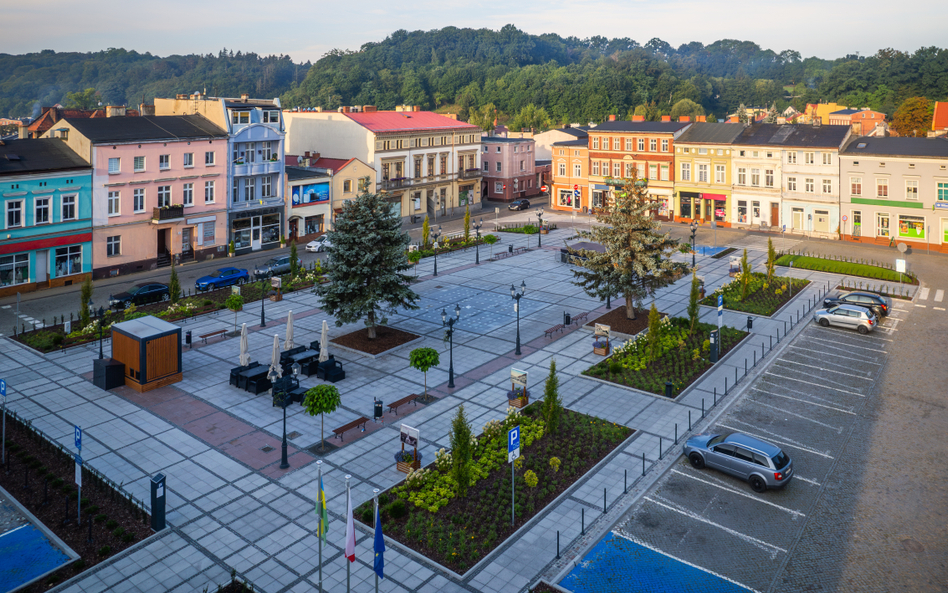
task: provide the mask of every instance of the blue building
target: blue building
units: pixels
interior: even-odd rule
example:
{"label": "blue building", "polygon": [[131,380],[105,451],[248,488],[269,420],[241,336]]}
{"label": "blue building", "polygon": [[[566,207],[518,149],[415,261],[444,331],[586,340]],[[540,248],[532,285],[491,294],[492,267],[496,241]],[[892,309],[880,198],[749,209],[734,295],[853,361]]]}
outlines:
{"label": "blue building", "polygon": [[91,195],[92,167],[60,139],[26,139],[0,142],[0,202],[3,218],[0,234],[0,297],[50,287],[81,283],[92,270],[92,200]]}

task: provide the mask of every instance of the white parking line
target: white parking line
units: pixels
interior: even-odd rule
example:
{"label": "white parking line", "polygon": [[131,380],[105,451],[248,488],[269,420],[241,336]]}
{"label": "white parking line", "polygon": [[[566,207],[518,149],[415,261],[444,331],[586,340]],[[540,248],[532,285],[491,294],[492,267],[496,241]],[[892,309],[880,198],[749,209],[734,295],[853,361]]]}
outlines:
{"label": "white parking line", "polygon": [[783,359],[778,362],[801,365],[810,368],[829,372],[862,379],[872,380],[867,371],[866,376],[838,371],[814,365]]}
{"label": "white parking line", "polygon": [[947,309],[940,307],[933,307],[933,310],[941,311],[945,311]]}
{"label": "white parking line", "polygon": [[[843,358],[849,361],[855,361],[861,364],[873,364],[878,366],[884,364],[884,363],[874,361],[867,357],[866,358],[856,357],[849,354],[845,355],[835,354],[828,351],[819,350],[819,351],[814,350],[811,348],[792,344],[788,347],[792,349],[804,350],[810,354],[817,354],[821,356],[830,356],[838,358]],[[847,348],[832,348],[844,352],[848,352]],[[879,352],[876,348],[875,352]]]}
{"label": "white parking line", "polygon": [[672,472],[683,476],[739,495],[773,507],[793,515],[794,520],[798,517],[806,517],[804,513],[791,509],[751,495],[722,483],[718,483],[717,480],[703,479],[699,477],[673,468]]}
{"label": "white parking line", "polygon": [[940,289],[938,289],[935,294],[934,299],[935,302],[942,302],[944,298],[944,290]]}
{"label": "white parking line", "polygon": [[807,417],[801,414],[795,413],[761,401],[755,401],[756,404],[776,410],[784,414],[790,415],[801,419],[835,431],[840,435],[842,431],[842,427],[836,427]]}
{"label": "white parking line", "polygon": [[916,304],[915,303],[915,307],[922,308],[927,308],[926,305]]}
{"label": "white parking line", "polygon": [[801,402],[820,407],[852,415],[855,415],[855,412],[835,407],[817,403],[812,401],[774,393],[755,387],[754,389],[762,393],[773,396]]}
{"label": "white parking line", "polygon": [[682,508],[668,500],[657,497],[644,496],[644,499],[657,505],[672,511],[676,512],[700,522],[716,527],[746,542],[753,544],[766,551],[770,551],[771,559],[775,559],[777,552],[787,553],[785,549],[774,545],[749,535],[734,530],[705,518],[692,511]]}
{"label": "white parking line", "polygon": [[813,480],[806,478],[802,477],[798,474],[794,474],[792,478],[793,479],[800,480],[809,484],[810,484],[820,488],[821,484]]}
{"label": "white parking line", "polygon": [[[851,330],[838,329],[834,327],[820,327],[819,329],[825,332],[837,333],[843,335],[853,336],[856,333]],[[860,339],[865,340],[871,340],[875,339],[880,341],[895,342],[892,340],[881,338],[875,338],[872,333],[864,335],[860,335]],[[872,350],[878,350],[877,348]]]}
{"label": "white parking line", "polygon": [[826,385],[822,383],[817,383],[795,378],[775,374],[768,371],[763,375],[770,376],[806,384],[822,388],[832,389],[832,390],[854,395],[861,397],[866,397],[866,396],[858,393]]}
{"label": "white parking line", "polygon": [[920,289],[919,298],[919,300],[927,300],[929,295],[930,289],[927,287],[925,287]]}
{"label": "white parking line", "polygon": [[724,424],[719,424],[718,426],[732,430],[741,432],[750,436],[754,436],[758,438],[772,442],[776,444],[783,445],[799,450],[820,456],[827,459],[836,459],[832,456],[822,452],[811,449],[784,437],[785,441],[772,438],[774,436],[781,436],[764,430],[760,430],[760,428],[733,418],[731,420],[744,425],[752,427],[771,436],[762,436],[748,431],[744,429],[737,428]]}
{"label": "white parking line", "polygon": [[0,306],[0,308],[5,309],[10,309],[11,307],[10,305],[6,305],[4,306]]}
{"label": "white parking line", "polygon": [[739,582],[718,573],[685,560],[678,558],[651,545],[647,544],[628,534],[618,531],[613,531],[614,534],[630,541],[638,545],[691,567],[707,573],[754,593],[761,593],[761,592]]}
{"label": "white parking line", "polygon": [[[876,353],[880,352],[878,348],[865,346],[849,345],[847,344],[845,348],[839,347],[838,349],[846,351],[853,349],[866,350]],[[839,341],[822,338],[815,336],[811,336],[808,340],[829,344],[833,346],[839,346]]]}

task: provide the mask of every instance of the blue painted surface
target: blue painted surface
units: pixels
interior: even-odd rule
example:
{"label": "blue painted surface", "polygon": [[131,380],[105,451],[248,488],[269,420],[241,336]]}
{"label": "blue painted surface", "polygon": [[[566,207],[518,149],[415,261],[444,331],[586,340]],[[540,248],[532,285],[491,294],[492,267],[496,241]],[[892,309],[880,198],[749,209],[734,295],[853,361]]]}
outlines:
{"label": "blue painted surface", "polygon": [[0,591],[10,591],[50,570],[66,564],[69,560],[66,554],[47,539],[45,535],[30,523],[0,536]]}
{"label": "blue painted surface", "polygon": [[701,245],[697,245],[696,248],[697,253],[701,255],[712,256],[725,250],[727,248],[723,246],[714,247]]}
{"label": "blue painted surface", "polygon": [[558,585],[575,593],[747,593],[747,589],[637,544],[610,531]]}

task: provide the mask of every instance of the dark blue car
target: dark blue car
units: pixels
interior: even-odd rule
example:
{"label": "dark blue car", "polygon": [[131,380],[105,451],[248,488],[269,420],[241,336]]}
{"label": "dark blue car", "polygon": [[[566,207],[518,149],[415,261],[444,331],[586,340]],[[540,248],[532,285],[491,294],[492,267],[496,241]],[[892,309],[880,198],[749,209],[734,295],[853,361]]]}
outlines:
{"label": "dark blue car", "polygon": [[225,286],[237,284],[243,284],[250,281],[249,275],[246,269],[240,269],[232,267],[225,267],[217,270],[208,275],[202,277],[197,280],[195,286],[198,291],[211,290]]}

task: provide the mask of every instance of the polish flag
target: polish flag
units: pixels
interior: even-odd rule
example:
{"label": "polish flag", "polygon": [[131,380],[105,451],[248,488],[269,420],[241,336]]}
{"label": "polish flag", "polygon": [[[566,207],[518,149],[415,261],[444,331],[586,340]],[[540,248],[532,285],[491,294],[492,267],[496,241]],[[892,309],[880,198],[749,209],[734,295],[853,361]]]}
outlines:
{"label": "polish flag", "polygon": [[355,558],[355,537],[352,505],[351,500],[351,492],[347,488],[347,518],[345,542],[345,556],[350,562],[354,562]]}

